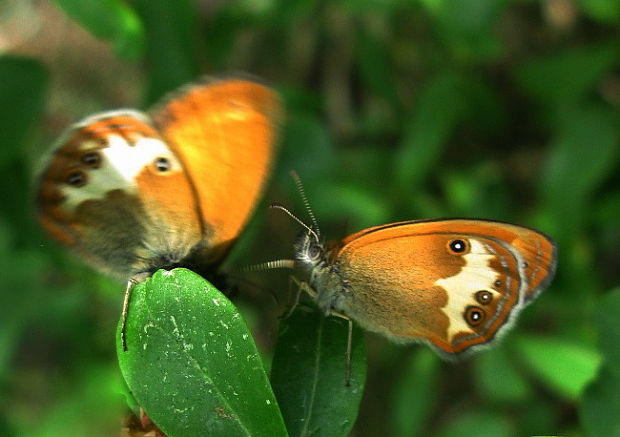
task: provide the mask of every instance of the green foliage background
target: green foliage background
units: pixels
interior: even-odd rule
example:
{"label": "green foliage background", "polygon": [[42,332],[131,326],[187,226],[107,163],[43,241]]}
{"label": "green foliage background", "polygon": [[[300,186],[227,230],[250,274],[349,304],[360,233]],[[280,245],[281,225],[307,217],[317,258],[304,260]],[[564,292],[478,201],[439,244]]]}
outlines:
{"label": "green foliage background", "polygon": [[[279,201],[304,214],[287,170],[298,170],[324,234],[337,238],[361,228],[403,219],[460,216],[503,220],[538,227],[558,240],[560,258],[556,281],[523,315],[517,326],[498,347],[456,364],[444,363],[423,346],[399,347],[368,335],[368,381],[354,435],[520,436],[525,435],[620,436],[620,262],[620,4],[615,0],[342,0],[338,1],[298,0],[191,1],[187,0],[65,0],[47,1],[0,0],[0,167],[2,171],[0,231],[0,436],[117,435],[125,403],[113,338],[124,288],[85,268],[44,236],[34,219],[31,191],[38,162],[65,126],[93,111],[123,106],[146,108],[165,92],[205,74],[245,71],[265,78],[283,94],[288,112],[282,135],[281,157],[264,202]],[[237,299],[268,365],[277,333],[274,320],[286,297],[287,275],[268,272],[245,278],[259,286],[241,287]],[[261,207],[230,260],[231,267],[288,256],[297,229],[294,223]]]}

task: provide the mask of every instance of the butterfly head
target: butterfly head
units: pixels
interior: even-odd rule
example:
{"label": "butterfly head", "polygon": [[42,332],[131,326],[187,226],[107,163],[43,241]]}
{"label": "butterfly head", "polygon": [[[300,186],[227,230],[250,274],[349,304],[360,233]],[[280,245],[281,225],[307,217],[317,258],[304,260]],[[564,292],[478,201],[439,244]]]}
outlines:
{"label": "butterfly head", "polygon": [[305,230],[299,235],[294,244],[295,260],[303,267],[312,269],[326,260],[326,251],[325,246],[319,238],[319,235],[313,229],[309,228]]}

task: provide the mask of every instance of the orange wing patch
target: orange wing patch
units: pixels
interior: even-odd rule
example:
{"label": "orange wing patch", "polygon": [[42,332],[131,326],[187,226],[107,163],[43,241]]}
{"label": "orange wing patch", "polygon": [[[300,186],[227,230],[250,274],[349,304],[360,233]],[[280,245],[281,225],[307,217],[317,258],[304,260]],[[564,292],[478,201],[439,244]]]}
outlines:
{"label": "orange wing patch", "polygon": [[221,258],[241,231],[252,211],[260,194],[274,159],[275,149],[276,123],[280,117],[281,109],[277,95],[267,87],[254,82],[229,79],[186,88],[169,100],[154,112],[153,118],[156,125],[182,163],[193,184],[203,227],[205,255],[213,261]]}

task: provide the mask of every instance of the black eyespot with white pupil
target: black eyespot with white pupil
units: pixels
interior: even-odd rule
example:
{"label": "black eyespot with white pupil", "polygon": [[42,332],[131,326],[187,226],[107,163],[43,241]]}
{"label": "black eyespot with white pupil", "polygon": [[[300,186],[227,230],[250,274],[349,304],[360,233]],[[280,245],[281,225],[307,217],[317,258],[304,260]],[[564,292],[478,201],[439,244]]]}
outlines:
{"label": "black eyespot with white pupil", "polygon": [[87,181],[87,177],[86,173],[81,170],[73,170],[66,176],[65,180],[67,184],[76,187],[81,187],[85,185]]}
{"label": "black eyespot with white pupil", "polygon": [[487,290],[480,290],[475,293],[475,297],[476,301],[482,305],[487,305],[492,302],[493,298],[493,297],[492,293]]}
{"label": "black eyespot with white pupil", "polygon": [[481,308],[476,306],[468,306],[465,311],[464,316],[465,321],[471,326],[475,327],[479,325],[485,321],[486,315],[485,311]]}
{"label": "black eyespot with white pupil", "polygon": [[469,248],[468,244],[465,240],[461,239],[453,239],[455,240],[451,240],[448,244],[448,248],[450,252],[451,253],[457,255],[463,254],[467,252]]}
{"label": "black eyespot with white pupil", "polygon": [[156,170],[160,172],[165,172],[170,170],[171,168],[171,163],[169,159],[165,157],[157,157],[154,163]]}
{"label": "black eyespot with white pupil", "polygon": [[97,168],[100,166],[101,162],[101,155],[97,152],[89,152],[84,154],[81,158],[82,163],[92,168]]}

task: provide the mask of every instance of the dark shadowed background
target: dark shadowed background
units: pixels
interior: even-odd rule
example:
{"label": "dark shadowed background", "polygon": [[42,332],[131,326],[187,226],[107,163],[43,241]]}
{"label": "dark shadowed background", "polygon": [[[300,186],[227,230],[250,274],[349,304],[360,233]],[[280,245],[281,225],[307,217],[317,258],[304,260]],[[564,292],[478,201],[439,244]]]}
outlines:
{"label": "dark shadowed background", "polygon": [[284,215],[264,207],[277,200],[306,217],[288,171],[294,168],[301,176],[323,234],[336,239],[368,226],[409,219],[460,216],[503,220],[539,228],[558,240],[559,264],[556,280],[522,315],[520,322],[498,347],[456,364],[442,362],[424,346],[400,347],[368,334],[369,378],[354,436],[522,436],[527,435],[620,436],[620,141],[620,3],[616,0],[289,0],[197,1],[183,0],[0,0],[0,201],[0,436],[116,435],[125,409],[113,340],[124,287],[93,272],[45,237],[33,217],[32,186],[37,166],[54,140],[69,124],[92,112],[119,107],[147,108],[164,93],[200,76],[242,71],[262,77],[282,93],[287,109],[278,164],[262,204],[228,263],[240,284],[234,300],[242,309],[269,364],[276,334],[276,318],[287,302],[287,272],[235,273],[236,267],[288,256],[299,227]]}

